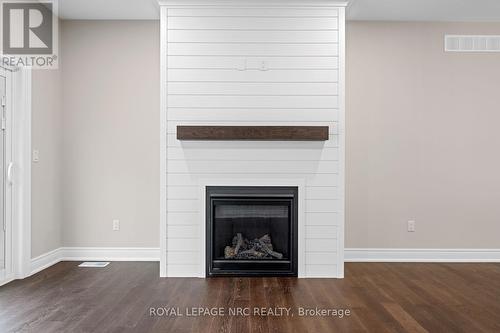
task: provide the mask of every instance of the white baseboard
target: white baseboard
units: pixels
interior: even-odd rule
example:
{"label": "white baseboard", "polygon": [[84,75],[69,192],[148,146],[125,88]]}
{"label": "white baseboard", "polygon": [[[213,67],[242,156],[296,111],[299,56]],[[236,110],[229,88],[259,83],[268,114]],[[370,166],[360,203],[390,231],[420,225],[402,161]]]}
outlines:
{"label": "white baseboard", "polygon": [[30,275],[34,274],[55,264],[61,261],[159,261],[160,255],[160,248],[150,248],[108,247],[61,247],[36,257],[31,260],[31,270]]}
{"label": "white baseboard", "polygon": [[407,249],[395,248],[345,248],[345,262],[500,262],[500,249],[419,249],[411,248]]}
{"label": "white baseboard", "polygon": [[58,248],[31,259],[31,267],[30,274],[28,275],[32,275],[49,267],[57,263],[62,260],[61,259],[62,253],[61,248]]}
{"label": "white baseboard", "polygon": [[12,281],[16,279],[14,278],[10,278],[6,280],[4,280],[1,282],[0,283],[0,287],[7,284]]}
{"label": "white baseboard", "polygon": [[[347,248],[345,251],[345,262],[500,262],[500,249],[412,249],[390,248]],[[55,264],[61,261],[159,261],[160,255],[160,248],[137,248],[115,247],[61,247],[31,259],[31,270],[30,275],[34,274]]]}
{"label": "white baseboard", "polygon": [[62,256],[61,261],[97,261],[95,260],[104,261],[160,261],[160,248],[139,248],[117,247],[62,247]]}

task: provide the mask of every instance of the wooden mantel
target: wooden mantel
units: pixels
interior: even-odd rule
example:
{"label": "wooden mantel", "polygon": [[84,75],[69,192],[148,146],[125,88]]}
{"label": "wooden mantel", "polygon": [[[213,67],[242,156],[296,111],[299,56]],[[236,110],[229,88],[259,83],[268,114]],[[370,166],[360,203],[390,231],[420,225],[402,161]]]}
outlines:
{"label": "wooden mantel", "polygon": [[329,137],[329,130],[328,126],[177,126],[177,140],[238,140],[261,141],[326,141]]}

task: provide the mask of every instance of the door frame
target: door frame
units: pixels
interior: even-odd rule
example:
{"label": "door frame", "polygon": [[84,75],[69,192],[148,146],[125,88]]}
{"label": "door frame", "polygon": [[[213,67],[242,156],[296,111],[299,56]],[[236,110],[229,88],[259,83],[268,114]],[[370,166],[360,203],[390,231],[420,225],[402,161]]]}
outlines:
{"label": "door frame", "polygon": [[32,143],[31,139],[32,129],[32,73],[31,68],[21,68],[14,72],[13,79],[13,109],[12,126],[14,133],[13,138],[13,156],[14,168],[12,190],[12,205],[13,237],[14,241],[13,252],[13,263],[14,279],[20,279],[31,275],[31,151]]}
{"label": "door frame", "polygon": [[12,135],[13,131],[12,124],[12,72],[8,69],[0,67],[0,77],[5,80],[5,99],[1,102],[5,102],[5,106],[0,106],[0,119],[4,117],[3,112],[5,112],[5,124],[2,122],[5,127],[4,132],[0,135],[4,135],[2,145],[3,155],[1,163],[3,163],[1,175],[2,179],[0,191],[3,192],[1,199],[3,202],[3,220],[1,224],[5,224],[4,236],[4,266],[0,271],[0,285],[5,283],[13,279],[13,236],[12,231],[13,227],[12,218],[12,188],[9,184],[7,173],[8,166],[12,160]]}
{"label": "door frame", "polygon": [[10,111],[11,115],[8,119],[8,125],[11,129],[10,142],[11,149],[10,158],[5,158],[13,163],[11,185],[7,184],[7,188],[11,191],[10,211],[7,215],[11,221],[11,271],[6,280],[2,281],[0,285],[7,283],[12,280],[25,278],[31,274],[31,124],[32,94],[31,90],[32,84],[32,75],[31,68],[6,68],[2,66],[2,70],[8,71],[11,79],[10,86],[11,106]]}

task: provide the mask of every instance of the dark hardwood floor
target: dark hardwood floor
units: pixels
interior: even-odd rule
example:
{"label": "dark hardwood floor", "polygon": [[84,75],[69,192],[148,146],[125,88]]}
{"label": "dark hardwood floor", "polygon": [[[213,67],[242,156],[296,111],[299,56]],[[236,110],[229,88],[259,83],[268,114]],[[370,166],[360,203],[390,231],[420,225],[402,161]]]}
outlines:
{"label": "dark hardwood floor", "polygon": [[[247,278],[158,278],[158,263],[140,262],[114,262],[105,268],[77,268],[77,262],[62,262],[25,280],[12,282],[0,288],[0,332],[30,331],[35,332],[274,332],[479,332],[500,332],[500,264],[346,263],[346,279]],[[290,316],[229,316],[229,308],[243,308],[290,308]],[[302,308],[316,308],[329,309],[349,309],[352,315],[341,318],[332,316],[300,317],[298,311]],[[222,307],[227,313],[223,316],[189,316],[186,307]],[[162,316],[161,308],[178,308],[182,316]],[[152,307],[157,315],[149,315]]]}

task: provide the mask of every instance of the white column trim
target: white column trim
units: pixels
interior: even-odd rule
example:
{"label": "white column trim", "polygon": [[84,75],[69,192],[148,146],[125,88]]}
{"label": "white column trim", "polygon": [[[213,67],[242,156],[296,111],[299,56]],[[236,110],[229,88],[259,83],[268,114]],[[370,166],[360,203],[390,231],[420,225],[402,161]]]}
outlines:
{"label": "white column trim", "polygon": [[18,71],[13,73],[13,90],[14,94],[13,103],[13,158],[14,168],[12,194],[12,203],[13,207],[12,211],[13,231],[13,269],[15,278],[23,278],[29,275],[31,270],[31,179],[32,111],[32,73],[30,68],[23,68]]}
{"label": "white column trim", "polygon": [[345,74],[345,8],[338,8],[339,16],[339,70],[339,117],[338,121],[339,155],[339,181],[338,185],[339,197],[339,204],[340,208],[339,213],[338,231],[337,238],[337,253],[338,257],[337,274],[337,278],[344,278],[344,240],[345,218],[345,159],[346,161],[345,150],[346,131],[345,116],[345,83],[346,79]]}
{"label": "white column trim", "polygon": [[160,237],[160,277],[167,277],[167,90],[167,28],[167,7],[161,7],[160,22]]}

